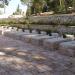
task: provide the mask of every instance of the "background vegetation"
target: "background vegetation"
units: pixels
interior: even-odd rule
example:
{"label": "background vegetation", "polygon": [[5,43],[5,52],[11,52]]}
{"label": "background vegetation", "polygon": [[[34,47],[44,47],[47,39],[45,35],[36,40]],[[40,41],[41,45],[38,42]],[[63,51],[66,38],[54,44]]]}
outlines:
{"label": "background vegetation", "polygon": [[29,3],[30,1],[31,5],[31,11],[32,15],[34,12],[35,14],[38,13],[43,12],[43,9],[44,5],[47,5],[47,11],[54,11],[56,13],[70,13],[75,11],[75,0],[20,0],[24,3],[28,3],[27,2]]}

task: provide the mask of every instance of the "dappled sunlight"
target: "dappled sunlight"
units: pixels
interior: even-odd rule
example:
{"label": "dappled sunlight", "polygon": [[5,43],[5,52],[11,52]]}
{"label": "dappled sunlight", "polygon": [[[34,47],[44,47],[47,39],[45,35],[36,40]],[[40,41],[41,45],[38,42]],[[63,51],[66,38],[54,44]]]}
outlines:
{"label": "dappled sunlight", "polygon": [[46,58],[41,55],[37,54],[35,55],[33,55],[32,58],[38,60],[45,60]]}
{"label": "dappled sunlight", "polygon": [[6,53],[2,52],[0,52],[0,55],[6,55]]}
{"label": "dappled sunlight", "polygon": [[14,47],[13,47],[7,47],[2,49],[5,51],[14,51],[18,49]]}
{"label": "dappled sunlight", "polygon": [[[1,56],[0,59],[1,63],[0,61],[0,64],[9,65],[11,67],[19,70],[24,68],[25,69],[30,69],[30,70],[34,69],[38,69],[39,71],[52,70],[51,68],[44,64],[39,64],[36,62],[35,64],[34,61],[26,61],[25,59],[17,57],[18,56]],[[39,60],[37,59],[43,60],[41,59],[45,60],[47,58],[40,56],[35,56],[32,58]],[[26,55],[20,52],[19,53],[19,54],[24,55]],[[4,62],[4,63],[3,64],[3,62]]]}
{"label": "dappled sunlight", "polygon": [[30,54],[30,53],[26,51],[27,52],[23,51],[16,51],[16,55],[26,56]]}
{"label": "dappled sunlight", "polygon": [[9,56],[0,56],[0,65],[3,65],[1,64],[5,65],[9,65],[8,68],[9,66],[16,69],[20,69],[24,66],[22,65],[25,65],[25,60],[21,59],[22,58],[15,57],[11,56],[13,57]]}
{"label": "dappled sunlight", "polygon": [[23,52],[18,52],[15,54],[19,55],[23,55],[24,56],[28,54]]}
{"label": "dappled sunlight", "polygon": [[6,55],[6,53],[2,52],[0,52],[0,57],[2,55]]}
{"label": "dappled sunlight", "polygon": [[10,56],[6,55],[8,56],[0,56],[0,61],[3,61],[11,63],[12,62],[17,64],[21,64],[25,62],[26,61],[22,59],[14,56]]}

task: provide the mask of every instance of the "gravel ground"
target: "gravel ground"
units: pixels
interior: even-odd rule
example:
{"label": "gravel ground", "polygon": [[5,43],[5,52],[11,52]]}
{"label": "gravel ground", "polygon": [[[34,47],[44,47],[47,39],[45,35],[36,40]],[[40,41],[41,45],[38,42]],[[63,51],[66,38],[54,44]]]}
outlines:
{"label": "gravel ground", "polygon": [[57,51],[53,51],[45,50],[45,49],[40,47],[34,46],[28,43],[23,43],[23,42],[18,40],[14,40],[10,38],[0,35],[0,75],[75,75],[75,58],[70,57],[62,55],[60,55]]}

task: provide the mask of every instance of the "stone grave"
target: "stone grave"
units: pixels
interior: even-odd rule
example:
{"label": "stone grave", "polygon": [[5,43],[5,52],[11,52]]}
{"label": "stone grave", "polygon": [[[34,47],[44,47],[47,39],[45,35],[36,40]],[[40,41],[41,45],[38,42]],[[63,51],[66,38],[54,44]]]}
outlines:
{"label": "stone grave", "polygon": [[54,36],[42,35],[43,36],[39,36],[31,37],[31,43],[34,45],[42,46],[43,45],[43,41],[46,39],[50,39],[48,38],[52,39],[50,38],[56,38]]}
{"label": "stone grave", "polygon": [[75,41],[68,41],[70,42],[66,42],[60,43],[59,50],[60,53],[66,55],[71,56],[75,56]]}
{"label": "stone grave", "polygon": [[42,34],[46,35],[46,32],[45,31],[41,31],[41,35]]}
{"label": "stone grave", "polygon": [[66,38],[73,40],[75,39],[74,35],[68,34],[66,34]]}
{"label": "stone grave", "polygon": [[25,30],[25,33],[30,33],[29,30]]}
{"label": "stone grave", "polygon": [[32,37],[36,37],[34,36],[38,37],[36,36],[42,36],[44,34],[36,34],[30,33],[32,34],[28,34],[21,36],[21,40],[25,42],[29,42],[27,43],[31,42]]}
{"label": "stone grave", "polygon": [[10,31],[16,32],[17,30],[17,28],[15,27]]}
{"label": "stone grave", "polygon": [[36,30],[32,30],[33,35],[34,34],[37,34],[37,31]]}
{"label": "stone grave", "polygon": [[22,32],[22,29],[18,29],[18,32]]}
{"label": "stone grave", "polygon": [[51,33],[52,36],[56,36],[59,37],[59,34],[57,33]]}
{"label": "stone grave", "polygon": [[69,41],[69,39],[64,38],[60,37],[56,37],[58,38],[46,39],[44,40],[43,44],[44,48],[51,50],[58,50],[59,46],[60,43]]}

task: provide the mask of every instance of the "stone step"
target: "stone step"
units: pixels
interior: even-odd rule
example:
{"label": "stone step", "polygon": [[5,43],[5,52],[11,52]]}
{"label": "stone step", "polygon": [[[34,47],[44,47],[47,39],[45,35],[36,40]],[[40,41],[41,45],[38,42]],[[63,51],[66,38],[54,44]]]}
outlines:
{"label": "stone step", "polygon": [[44,40],[43,44],[44,48],[51,50],[58,50],[59,46],[60,43],[69,41],[71,40],[64,38],[60,37],[56,37],[58,38],[46,39]]}
{"label": "stone step", "polygon": [[75,56],[75,41],[68,41],[70,42],[66,42],[60,43],[59,50],[60,53],[68,56]]}

